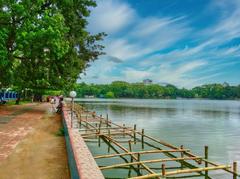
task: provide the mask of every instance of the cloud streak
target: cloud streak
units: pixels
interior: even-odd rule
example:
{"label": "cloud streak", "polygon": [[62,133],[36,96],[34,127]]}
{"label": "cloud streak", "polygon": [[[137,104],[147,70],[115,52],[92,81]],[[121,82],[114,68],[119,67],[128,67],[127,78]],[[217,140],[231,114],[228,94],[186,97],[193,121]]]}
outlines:
{"label": "cloud streak", "polygon": [[132,23],[130,22],[134,19],[135,13],[135,12],[129,5],[125,3],[121,3],[120,1],[116,0],[101,0],[97,1],[97,5],[98,4],[97,8],[93,9],[92,13],[89,19],[90,22],[88,27],[91,33],[105,32],[109,34],[115,33],[119,31],[128,25]]}

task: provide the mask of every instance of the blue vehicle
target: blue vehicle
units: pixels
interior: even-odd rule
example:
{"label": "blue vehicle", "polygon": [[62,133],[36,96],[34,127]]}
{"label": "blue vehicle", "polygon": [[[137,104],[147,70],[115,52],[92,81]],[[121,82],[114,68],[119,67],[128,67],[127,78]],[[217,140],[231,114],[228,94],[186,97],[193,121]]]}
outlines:
{"label": "blue vehicle", "polygon": [[18,94],[16,92],[12,91],[1,91],[0,94],[0,104],[4,104],[8,101],[16,100],[18,98]]}

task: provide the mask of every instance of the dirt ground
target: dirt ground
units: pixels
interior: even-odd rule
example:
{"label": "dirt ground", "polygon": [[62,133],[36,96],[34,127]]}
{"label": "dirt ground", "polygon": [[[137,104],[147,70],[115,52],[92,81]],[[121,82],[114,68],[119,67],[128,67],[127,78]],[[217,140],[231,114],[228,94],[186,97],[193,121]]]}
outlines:
{"label": "dirt ground", "polygon": [[[69,172],[67,161],[67,156],[65,142],[64,137],[56,135],[56,134],[62,126],[61,119],[60,115],[52,114],[48,113],[47,114],[45,110],[43,117],[36,119],[31,126],[31,130],[16,146],[11,152],[8,157],[0,161],[0,179],[70,179]],[[0,132],[6,127],[1,124]]]}

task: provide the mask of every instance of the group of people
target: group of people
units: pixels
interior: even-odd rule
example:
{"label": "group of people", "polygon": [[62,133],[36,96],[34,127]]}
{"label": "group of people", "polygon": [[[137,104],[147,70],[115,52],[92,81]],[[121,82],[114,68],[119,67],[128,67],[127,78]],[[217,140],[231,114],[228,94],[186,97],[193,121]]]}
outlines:
{"label": "group of people", "polygon": [[51,104],[52,108],[52,112],[61,113],[62,111],[63,103],[64,103],[62,94],[61,96],[53,96],[48,99],[48,100]]}

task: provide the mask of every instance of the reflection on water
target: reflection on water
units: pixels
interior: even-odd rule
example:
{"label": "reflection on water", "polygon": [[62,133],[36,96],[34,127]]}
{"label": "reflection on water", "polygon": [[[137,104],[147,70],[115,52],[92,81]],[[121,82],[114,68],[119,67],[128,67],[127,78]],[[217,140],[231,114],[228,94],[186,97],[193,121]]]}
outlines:
{"label": "reflection on water", "polygon": [[[210,159],[226,164],[235,161],[239,161],[239,167],[240,165],[240,102],[238,101],[199,100],[147,100],[125,99],[117,100],[95,99],[78,99],[80,103],[84,104],[89,110],[93,110],[100,114],[104,115],[108,114],[111,120],[129,125],[137,124],[137,128],[140,129],[145,128],[146,133],[167,141],[178,146],[183,145],[187,148],[189,148],[196,154],[203,155],[204,144],[209,146],[209,151]],[[223,176],[217,178],[224,178]]]}

